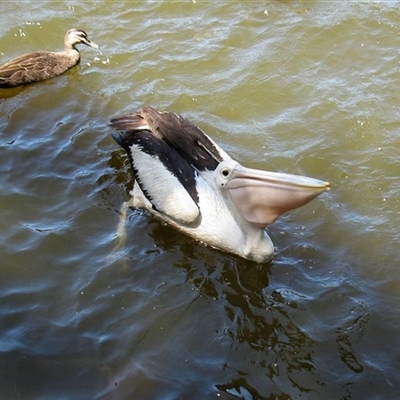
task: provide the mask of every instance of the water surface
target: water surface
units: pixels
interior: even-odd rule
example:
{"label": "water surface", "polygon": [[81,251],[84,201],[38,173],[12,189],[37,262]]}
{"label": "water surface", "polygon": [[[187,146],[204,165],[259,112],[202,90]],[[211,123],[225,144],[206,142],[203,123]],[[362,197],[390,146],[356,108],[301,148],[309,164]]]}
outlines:
{"label": "water surface", "polygon": [[[0,91],[0,206],[3,214],[0,223],[0,398],[5,399],[344,399],[392,399],[400,397],[399,376],[400,226],[399,176],[400,166],[399,56],[400,12],[395,2],[250,1],[122,2],[3,2],[0,17],[0,63],[30,50],[61,50],[63,34],[72,27],[84,28],[102,52],[81,46],[82,63],[61,77],[24,88]],[[204,246],[162,224],[141,210],[128,210],[126,245],[112,255],[120,208],[133,184],[127,157],[110,136],[109,118],[139,109],[144,104],[181,113],[204,130],[229,153],[246,166],[311,176],[332,182],[333,189],[306,206],[285,215],[267,229],[277,248],[272,264],[258,265]]]}

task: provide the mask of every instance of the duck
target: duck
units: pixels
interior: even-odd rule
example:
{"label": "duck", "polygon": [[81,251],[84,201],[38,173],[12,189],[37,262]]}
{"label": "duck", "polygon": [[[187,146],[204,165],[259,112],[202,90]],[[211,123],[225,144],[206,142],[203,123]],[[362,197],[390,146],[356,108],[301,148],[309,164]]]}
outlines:
{"label": "duck", "polygon": [[145,209],[162,222],[207,245],[220,250],[260,264],[270,262],[274,253],[274,245],[266,231],[266,227],[287,211],[303,206],[331,187],[329,182],[298,175],[247,168],[233,159],[204,132],[198,127],[177,113],[157,110],[149,106],[145,106],[139,111],[112,118],[109,124],[114,130],[111,134],[118,145],[124,149],[127,154],[135,180],[130,194],[129,207]]}
{"label": "duck", "polygon": [[25,54],[11,60],[0,66],[0,88],[10,88],[28,84],[49,79],[62,74],[80,62],[80,53],[76,47],[80,43],[97,49],[98,45],[91,41],[86,32],[80,29],[73,28],[67,31],[64,38],[64,51],[59,52],[39,51]]}

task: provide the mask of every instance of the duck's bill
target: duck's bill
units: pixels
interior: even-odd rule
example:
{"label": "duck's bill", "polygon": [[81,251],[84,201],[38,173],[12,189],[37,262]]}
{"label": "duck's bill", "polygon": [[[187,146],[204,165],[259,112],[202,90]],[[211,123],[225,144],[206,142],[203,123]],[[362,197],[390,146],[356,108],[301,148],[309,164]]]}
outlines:
{"label": "duck's bill", "polygon": [[98,49],[99,47],[98,45],[93,42],[89,40],[88,40],[84,42],[86,43],[85,44],[93,48]]}
{"label": "duck's bill", "polygon": [[331,185],[327,182],[307,177],[288,174],[264,171],[246,168],[238,164],[234,169],[225,186],[229,191],[233,203],[246,220],[257,226],[262,228],[275,221],[277,217],[288,211],[299,207],[306,204],[323,192],[330,189]]}

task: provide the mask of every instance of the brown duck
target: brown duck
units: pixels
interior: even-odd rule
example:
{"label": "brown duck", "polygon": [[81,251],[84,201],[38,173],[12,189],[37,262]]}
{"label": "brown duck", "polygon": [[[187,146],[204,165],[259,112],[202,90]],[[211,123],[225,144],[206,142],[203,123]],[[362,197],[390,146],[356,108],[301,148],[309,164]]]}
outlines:
{"label": "brown duck", "polygon": [[0,88],[9,88],[49,79],[62,74],[72,67],[78,64],[80,60],[80,54],[76,47],[79,44],[84,44],[94,48],[99,48],[96,44],[91,42],[87,34],[82,30],[74,28],[68,31],[64,38],[64,51],[60,52],[39,51],[22,55],[0,66]]}

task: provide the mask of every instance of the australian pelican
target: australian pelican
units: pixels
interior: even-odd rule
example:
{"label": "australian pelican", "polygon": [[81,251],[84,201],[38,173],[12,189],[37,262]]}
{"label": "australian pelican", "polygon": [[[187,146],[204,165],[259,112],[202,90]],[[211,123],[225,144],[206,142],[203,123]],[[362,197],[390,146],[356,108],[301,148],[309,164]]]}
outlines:
{"label": "australian pelican", "polygon": [[266,226],[274,222],[277,217],[286,211],[302,206],[330,188],[330,183],[306,177],[246,168],[234,160],[200,129],[178,114],[169,112],[160,112],[146,105],[141,111],[111,119],[110,125],[120,132],[112,134],[114,139],[128,154],[136,181],[133,187],[131,205],[146,209],[166,223],[192,237],[213,247],[259,263],[264,263],[271,260],[274,250],[273,243],[265,231]]}

